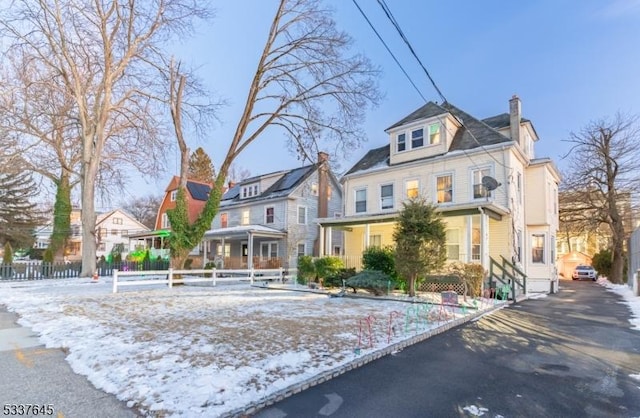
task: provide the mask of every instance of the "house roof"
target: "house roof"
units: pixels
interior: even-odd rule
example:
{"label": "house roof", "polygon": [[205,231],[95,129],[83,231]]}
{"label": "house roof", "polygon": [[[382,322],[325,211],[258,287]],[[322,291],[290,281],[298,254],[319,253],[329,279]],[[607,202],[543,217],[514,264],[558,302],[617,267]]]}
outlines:
{"label": "house roof", "polygon": [[[491,117],[483,119],[482,120],[484,123],[495,129],[501,129],[506,128],[510,126],[510,113],[504,113]],[[528,122],[530,121],[525,118],[521,118],[521,123]]]}
{"label": "house roof", "polygon": [[213,239],[228,238],[247,237],[249,233],[256,236],[279,237],[283,237],[287,233],[276,229],[261,225],[242,225],[240,226],[214,229],[206,231],[204,235],[204,239]]}
{"label": "house roof", "polygon": [[[453,105],[447,102],[440,105],[433,102],[429,102],[398,122],[390,126],[387,130],[416,121],[449,113],[462,122],[463,127],[459,128],[452,139],[448,152],[460,150],[464,151],[493,144],[513,142],[511,139],[496,130],[504,124],[503,114],[487,119],[493,126],[482,120],[476,118]],[[363,171],[382,166],[389,166],[390,144],[371,150],[349,170],[345,175]],[[423,159],[429,159],[434,157],[426,157]]]}
{"label": "house roof", "polygon": [[[305,166],[289,170],[285,170],[253,177],[249,179],[245,179],[240,183],[235,185],[224,194],[220,205],[227,205],[239,202],[251,202],[288,196],[318,168],[318,163]],[[277,174],[282,174],[278,180],[260,194],[256,196],[248,198],[240,199],[240,191],[242,187],[261,180],[266,177],[270,177]]]}
{"label": "house roof", "polygon": [[[206,201],[211,190],[211,185],[209,184],[193,180],[187,180],[187,190],[191,196],[195,200],[202,201]],[[173,176],[170,182],[165,191],[165,192],[169,192],[177,189],[179,184],[180,180],[179,176]]]}

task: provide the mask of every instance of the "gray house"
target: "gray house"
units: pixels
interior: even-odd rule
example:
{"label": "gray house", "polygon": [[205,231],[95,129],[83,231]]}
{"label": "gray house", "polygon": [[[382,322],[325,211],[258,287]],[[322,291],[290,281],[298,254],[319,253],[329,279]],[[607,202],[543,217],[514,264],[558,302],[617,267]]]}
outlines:
{"label": "gray house", "polygon": [[340,217],[342,209],[342,192],[340,184],[330,169],[327,153],[319,152],[317,163],[289,170],[280,171],[248,178],[237,184],[229,184],[229,188],[222,198],[219,211],[212,223],[211,229],[205,233],[205,259],[216,263],[219,268],[262,268],[295,267],[299,255],[311,255],[325,254],[342,255],[342,237],[340,233],[320,234],[317,218]]}

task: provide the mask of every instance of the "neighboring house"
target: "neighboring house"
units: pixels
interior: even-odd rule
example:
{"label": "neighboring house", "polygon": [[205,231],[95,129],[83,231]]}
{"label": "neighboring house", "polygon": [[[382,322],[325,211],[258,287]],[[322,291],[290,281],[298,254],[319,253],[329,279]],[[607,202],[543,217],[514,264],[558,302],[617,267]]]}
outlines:
{"label": "neighboring house", "polygon": [[[611,232],[610,226],[600,221],[603,217],[607,217],[606,213],[599,214],[602,210],[593,209],[594,206],[604,209],[605,205],[598,200],[599,194],[586,191],[570,192],[560,192],[559,221],[559,228],[557,246],[558,259],[557,264],[559,274],[569,279],[574,269],[577,264],[591,264],[591,259],[596,253],[612,247]],[[631,194],[627,192],[620,192],[616,204],[619,213],[623,220],[625,236],[629,237],[635,225],[631,200]]]}
{"label": "neighboring house", "polygon": [[319,220],[323,230],[344,230],[345,255],[356,264],[367,247],[392,245],[395,220],[405,200],[419,196],[436,205],[446,221],[446,248],[448,261],[481,263],[488,272],[510,263],[527,276],[528,291],[551,291],[556,283],[555,252],[558,223],[558,195],[559,173],[549,158],[535,158],[535,144],[539,139],[531,121],[521,117],[521,102],[515,95],[509,102],[510,112],[481,120],[448,103],[440,104],[430,102],[388,128],[389,144],[370,151],[347,172],[342,179],[344,194],[344,215],[341,219],[328,217]]}
{"label": "neighboring house", "polygon": [[[168,218],[167,211],[175,208],[180,181],[179,176],[173,176],[165,190],[165,194],[157,213],[154,231],[137,234],[131,236],[131,245],[138,249],[149,249],[152,260],[160,257],[165,259],[169,259],[169,252],[168,243],[166,239],[169,235],[171,230],[171,226]],[[186,186],[186,197],[188,218],[190,222],[194,222],[203,210],[211,190],[211,185],[206,183],[193,180],[188,180]],[[193,258],[199,258],[201,253],[201,246],[197,246],[188,254]]]}
{"label": "neighboring house", "polygon": [[149,228],[137,220],[129,213],[121,209],[116,209],[106,213],[98,214],[96,222],[97,257],[107,257],[114,251],[119,251],[124,259],[129,252],[133,250],[130,246],[130,235],[148,232]]}
{"label": "neighboring house", "polygon": [[253,177],[236,184],[230,184],[229,190],[223,195],[218,213],[212,223],[211,230],[205,233],[207,258],[226,268],[242,268],[295,267],[299,255],[318,255],[322,246],[322,253],[342,254],[342,238],[339,234],[319,236],[317,218],[340,216],[342,209],[342,191],[338,181],[330,170],[327,153],[319,152],[317,163],[290,170],[285,170]]}
{"label": "neighboring house", "polygon": [[[123,257],[129,252],[129,235],[150,230],[139,222],[131,215],[121,209],[116,209],[109,212],[103,213],[98,213],[96,219],[96,228],[97,256],[107,256],[116,245],[120,246]],[[67,260],[80,260],[82,256],[82,234],[81,209],[73,209],[70,215],[70,232],[65,249],[64,255]],[[34,247],[40,249],[45,249],[49,247],[50,243],[50,238],[53,231],[53,225],[52,222],[36,230]]]}

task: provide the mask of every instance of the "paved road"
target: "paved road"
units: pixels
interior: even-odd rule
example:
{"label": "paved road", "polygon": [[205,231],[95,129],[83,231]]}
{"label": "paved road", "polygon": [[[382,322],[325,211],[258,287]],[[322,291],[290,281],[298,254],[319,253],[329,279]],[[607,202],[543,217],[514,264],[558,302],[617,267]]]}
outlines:
{"label": "paved road", "polygon": [[[29,328],[22,327],[16,323],[17,318],[15,314],[7,312],[4,306],[0,305],[0,408],[4,408],[4,404],[22,404],[53,405],[54,412],[50,415],[59,418],[133,418],[137,414],[113,396],[96,389],[85,377],[74,373],[65,359],[66,355],[62,350],[45,348]],[[33,414],[17,414],[17,416],[37,416]],[[0,416],[5,417],[4,410],[0,409]],[[39,412],[38,417],[44,416]]]}
{"label": "paved road", "polygon": [[538,300],[527,300],[408,348],[396,355],[388,356],[320,385],[311,388],[259,412],[256,418],[311,417],[467,417],[471,416],[506,417],[640,417],[640,382],[629,375],[640,375],[640,331],[629,329],[630,312],[617,295],[592,282],[562,281],[560,293]]}

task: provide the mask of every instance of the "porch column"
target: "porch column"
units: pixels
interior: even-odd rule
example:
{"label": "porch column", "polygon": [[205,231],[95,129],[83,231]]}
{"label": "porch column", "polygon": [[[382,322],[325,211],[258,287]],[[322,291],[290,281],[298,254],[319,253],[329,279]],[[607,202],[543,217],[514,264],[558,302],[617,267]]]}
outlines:
{"label": "porch column", "polygon": [[322,257],[326,255],[325,250],[326,250],[325,245],[325,231],[323,226],[319,224],[319,235],[318,240],[319,238],[318,244],[318,248],[319,256]]}
{"label": "porch column", "polygon": [[481,217],[481,256],[482,264],[487,270],[490,264],[489,243],[489,219],[487,214],[483,210],[480,215]]}
{"label": "porch column", "polygon": [[209,245],[210,241],[208,241],[205,239],[203,239],[203,268],[206,266],[207,262],[207,246]]}
{"label": "porch column", "polygon": [[248,232],[248,261],[247,259],[248,264],[248,268],[251,269],[253,268],[253,234],[250,232]]}
{"label": "porch column", "polygon": [[369,246],[370,236],[370,224],[366,223],[368,224],[365,224],[364,239],[364,249],[362,250],[366,250]]}
{"label": "porch column", "polygon": [[332,228],[330,225],[326,230],[326,231],[325,254],[329,255],[333,255],[332,248]]}
{"label": "porch column", "polygon": [[[221,252],[220,256],[222,260],[222,268],[226,267],[225,266],[225,260],[226,256],[225,255],[225,239],[224,235],[221,239]],[[215,257],[214,258],[215,260]]]}

